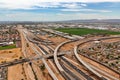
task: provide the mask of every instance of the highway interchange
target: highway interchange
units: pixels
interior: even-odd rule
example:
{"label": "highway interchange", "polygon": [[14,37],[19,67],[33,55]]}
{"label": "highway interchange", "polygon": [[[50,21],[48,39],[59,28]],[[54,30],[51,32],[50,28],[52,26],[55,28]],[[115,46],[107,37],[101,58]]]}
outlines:
{"label": "highway interchange", "polygon": [[[26,77],[27,80],[120,80],[120,73],[115,72],[114,70],[110,69],[112,73],[113,73],[117,76],[114,76],[103,70],[101,70],[95,66],[90,64],[83,59],[83,57],[87,59],[89,59],[80,54],[78,54],[78,47],[79,47],[85,43],[91,42],[94,41],[98,41],[102,40],[111,39],[115,38],[116,39],[120,38],[120,37],[98,37],[85,39],[82,37],[71,37],[67,36],[66,38],[63,34],[63,38],[67,39],[66,40],[62,42],[56,46],[54,42],[49,40],[46,41],[38,37],[32,33],[28,30],[24,28],[20,25],[16,28],[19,32],[21,36],[22,48],[22,52],[24,55],[24,59],[23,59],[9,63],[3,64],[0,65],[1,67],[10,66],[22,63],[24,66]],[[44,64],[47,71],[49,75],[47,76],[49,77],[44,77],[43,75],[40,70],[36,70],[41,66],[39,65]],[[71,46],[71,47],[67,49],[65,46]],[[97,63],[97,64],[101,65],[105,67],[104,65]],[[52,33],[48,31],[48,33],[55,34],[52,32]],[[40,63],[37,63],[37,61],[40,61]],[[62,35],[57,35],[59,36],[62,37]],[[43,29],[42,31],[44,31]],[[47,32],[46,30],[45,32]],[[72,43],[72,47],[71,45]],[[72,55],[72,59],[71,57]],[[40,75],[41,73],[42,75]]]}

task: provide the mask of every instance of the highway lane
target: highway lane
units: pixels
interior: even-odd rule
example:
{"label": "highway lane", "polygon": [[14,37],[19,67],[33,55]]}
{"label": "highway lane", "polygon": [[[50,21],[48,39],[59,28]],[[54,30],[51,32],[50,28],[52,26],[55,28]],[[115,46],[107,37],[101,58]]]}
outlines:
{"label": "highway lane", "polygon": [[85,37],[75,35],[71,35],[71,36],[67,33],[65,33],[58,31],[50,29],[42,29],[42,31],[49,33],[54,34],[58,36],[60,36],[67,39],[71,40],[75,40],[82,39]]}
{"label": "highway lane", "polygon": [[[23,28],[19,29],[20,28],[17,29],[21,35],[22,40],[21,38],[22,42],[22,51],[25,57],[28,58],[28,54],[29,55],[27,51],[27,46],[26,46],[28,42],[29,44],[29,41],[27,40],[25,32]],[[26,68],[27,72],[26,73],[29,77],[31,80],[35,80],[35,75],[33,71],[31,66],[29,64],[25,64],[28,65],[23,67]],[[30,62],[31,62],[31,61],[30,60]]]}
{"label": "highway lane", "polygon": [[[64,80],[64,79],[60,74],[55,65],[53,66],[52,66],[54,63],[55,62],[51,59],[46,60],[48,61],[51,66],[51,67],[53,70],[56,75],[57,73],[57,77],[62,80]],[[42,45],[40,46],[41,45],[38,46],[41,51],[43,54],[44,55],[51,55],[55,56],[52,54],[50,54],[49,50],[52,50],[49,48],[45,46],[47,45]],[[59,53],[58,55],[60,55]],[[54,52],[54,51],[53,50],[53,52]],[[53,58],[53,57],[52,56],[52,58]]]}
{"label": "highway lane", "polygon": [[98,78],[102,79],[101,78],[102,76],[103,78],[103,76],[94,70],[89,66],[87,65],[89,64],[85,64],[87,63],[83,61],[79,56],[77,52],[77,46],[75,46],[74,51],[74,53],[76,57],[78,60],[79,62],[80,60],[80,64],[81,63],[89,70],[93,73],[98,76]]}
{"label": "highway lane", "polygon": [[[101,38],[95,39],[91,40],[93,39],[89,40],[87,40],[81,43],[74,47],[74,53],[77,59],[86,67],[92,72],[98,76],[101,80],[105,79],[103,75],[102,75],[97,72],[99,70],[96,71],[94,67],[92,66],[93,67],[89,66],[88,65],[88,64],[81,59],[77,52],[78,46],[82,45],[89,42],[95,41],[99,41],[103,40],[116,38],[120,38],[120,37],[104,37],[106,38]],[[119,80],[115,78],[116,77],[110,77],[116,80]],[[102,74],[105,74],[105,72],[101,71]],[[107,78],[106,78],[106,79],[110,80]],[[108,76],[108,75],[107,74],[107,76]],[[109,74],[109,76],[110,76],[110,75]]]}
{"label": "highway lane", "polygon": [[[60,64],[65,71],[66,72],[72,77],[75,78],[72,80],[81,80],[74,72],[67,67],[66,66],[64,63],[60,62]],[[70,76],[69,78],[71,79]]]}
{"label": "highway lane", "polygon": [[[49,73],[54,80],[59,80],[57,78],[53,72],[48,65],[46,61],[44,58],[42,58],[42,61],[45,64],[45,66],[47,69]],[[41,57],[40,52],[34,47],[32,45],[30,46],[32,50],[33,50],[36,54],[39,55],[39,57]],[[27,32],[25,31],[24,33],[25,33],[25,37]],[[29,39],[27,39],[28,37],[25,38],[29,41],[30,38]],[[36,47],[39,47],[35,44]],[[43,51],[41,50],[44,55],[45,53],[43,53]],[[32,43],[31,44],[32,44]],[[34,45],[34,44],[33,44]]]}
{"label": "highway lane", "polygon": [[[49,73],[54,80],[58,80],[58,79],[51,69],[48,65],[45,59],[43,57],[42,60],[45,65],[45,66],[47,69]],[[40,53],[36,48],[32,47],[32,48],[35,52],[38,56],[39,54],[39,57],[41,57]],[[42,50],[40,51],[44,54],[45,54]],[[37,45],[34,46],[39,47]]]}
{"label": "highway lane", "polygon": [[[84,75],[84,77],[88,80],[93,80],[93,79],[86,75],[84,74],[86,73],[81,72],[81,74],[79,69],[77,69],[80,74]],[[49,46],[46,46],[48,49],[53,50],[55,49],[51,49]],[[75,66],[72,65],[72,68],[76,70]],[[65,70],[67,68],[63,65],[61,66],[64,67]],[[69,74],[71,73],[67,70],[68,75]],[[68,62],[67,64],[69,64],[71,66]],[[46,51],[45,52],[48,54]],[[60,59],[62,58],[61,56]],[[69,41],[68,40],[68,42],[69,42]],[[44,50],[43,49],[43,51],[44,51]],[[70,73],[68,73],[68,72],[69,72]],[[72,75],[73,75],[73,74],[72,73]],[[75,77],[74,76],[74,78],[75,78]],[[82,78],[81,77],[81,79],[82,79]]]}
{"label": "highway lane", "polygon": [[[31,57],[17,60],[4,63],[0,64],[0,67],[6,67],[13,66],[19,64],[25,63],[28,62],[28,63],[32,61],[35,61],[43,59],[41,58],[48,59],[52,59],[53,58],[53,54],[46,54],[48,55],[44,55],[40,57],[39,55],[38,55]],[[63,53],[59,54],[58,53],[57,57],[64,56],[65,54],[66,53],[61,54]]]}
{"label": "highway lane", "polygon": [[[61,66],[57,58],[57,56],[56,56],[59,49],[59,48],[65,44],[76,41],[78,40],[71,40],[73,41],[68,41],[64,42],[57,46],[55,50],[54,51],[54,60],[58,68],[61,72],[64,71],[65,73],[64,69],[66,68],[62,69],[64,68],[61,68],[65,66]],[[88,80],[92,80],[92,78],[91,78],[86,75],[84,74],[86,73],[81,73],[79,74],[84,75],[84,77]],[[75,69],[74,65],[73,67],[72,65],[73,69]],[[71,66],[69,63],[68,64]],[[79,71],[80,71],[80,70],[79,69]]]}
{"label": "highway lane", "polygon": [[[78,80],[82,80],[80,79],[85,80],[87,80],[82,76],[71,66],[63,60],[61,58],[60,63],[60,64],[65,66],[66,67],[64,68],[63,66],[62,66],[64,69],[66,68],[68,71],[65,70],[67,73],[73,77]],[[72,72],[72,73],[71,74],[71,72]]]}
{"label": "highway lane", "polygon": [[[68,74],[66,76],[64,75],[65,79],[67,78],[67,79],[70,79],[70,78],[72,79],[73,76],[74,75],[74,78],[76,80],[77,79],[78,80],[76,74],[73,74],[72,73],[70,74],[71,70],[69,71],[69,69],[67,70],[67,73],[60,72],[64,74]],[[63,65],[64,69],[67,69],[67,67]],[[50,48],[50,47],[48,48],[48,46],[47,47],[48,49],[50,49],[50,50],[55,50]],[[49,50],[48,51],[47,54],[48,54]],[[57,55],[59,55],[57,54]],[[61,59],[61,57],[60,58]],[[43,50],[44,51],[44,50]],[[46,52],[46,51],[45,52]],[[70,75],[69,74],[70,74]],[[67,77],[66,77],[67,76]],[[75,76],[76,76],[76,77]],[[68,78],[69,77],[69,78]],[[80,79],[79,79],[80,80]]]}
{"label": "highway lane", "polygon": [[[44,55],[49,54],[45,51],[47,50],[44,50],[39,44],[39,48]],[[32,40],[30,40],[33,42],[36,42]],[[66,74],[68,75],[67,72]],[[37,42],[36,44],[38,44]],[[64,73],[63,71],[62,73]],[[74,79],[73,77],[72,79]],[[65,75],[64,74],[64,76],[65,76]],[[70,77],[70,76],[69,75],[69,77]]]}
{"label": "highway lane", "polygon": [[90,80],[94,80],[89,76],[87,75],[82,71],[72,64],[67,60],[63,57],[61,57],[62,61],[63,59],[65,63],[66,61],[67,64],[73,68],[85,78],[85,79]]}
{"label": "highway lane", "polygon": [[[24,32],[23,30],[24,36],[28,42],[29,46],[31,47],[33,45],[30,45],[29,40],[30,38],[26,35],[29,33],[25,30]],[[51,72],[53,71],[50,71],[49,66],[47,66],[48,72]],[[42,59],[43,62],[46,66],[47,64],[45,61],[45,60]],[[58,79],[53,77],[54,80],[56,80]],[[55,75],[52,73],[50,73],[50,75]],[[28,38],[29,38],[29,39],[28,40]],[[33,50],[34,52],[34,49]]]}
{"label": "highway lane", "polygon": [[[48,53],[46,52],[45,51],[42,47],[39,46],[42,53],[46,54]],[[24,35],[27,41],[28,41],[26,33],[27,34],[26,30],[25,32],[24,30]],[[73,80],[75,78],[70,78]],[[68,75],[67,72],[66,74]],[[42,52],[42,51],[43,51],[44,52]],[[69,77],[70,77],[70,76],[69,75]]]}
{"label": "highway lane", "polygon": [[[62,75],[66,80],[69,80],[69,79],[72,80],[73,79],[73,77],[70,77],[70,75],[64,71],[64,70],[60,64],[57,58],[57,52],[58,50],[63,44],[69,42],[68,40],[67,42],[64,42],[57,46],[56,49],[54,50],[54,61],[55,61],[55,63],[60,72]],[[70,78],[69,78],[70,77]]]}
{"label": "highway lane", "polygon": [[[49,54],[46,50],[44,50],[40,45],[38,46],[41,51],[44,55]],[[68,76],[73,80],[75,79],[70,76],[65,72],[60,72],[66,75],[63,76],[67,75]],[[37,42],[36,45],[38,45]],[[48,47],[47,46],[47,48],[48,48]],[[68,78],[68,80],[69,80],[69,79]]]}
{"label": "highway lane", "polygon": [[103,75],[104,77],[107,76],[106,79],[107,79],[110,80],[108,79],[113,80],[120,80],[116,78],[115,77],[108,74],[109,73],[104,72],[92,65],[88,63],[86,64],[90,65],[91,69],[92,68]]}
{"label": "highway lane", "polygon": [[[61,46],[61,43],[59,47],[61,47],[63,45],[69,43],[69,41],[67,42],[68,41],[64,42],[63,43]],[[98,78],[99,79],[103,80],[104,78],[101,74],[101,77],[100,77],[95,74]],[[96,71],[92,69],[92,70],[96,72]],[[57,64],[60,62],[56,63]],[[98,71],[97,73],[99,74]],[[56,51],[56,53],[57,53],[57,52]],[[55,55],[54,54],[54,56],[55,56]],[[87,64],[86,63],[86,65],[87,65]],[[59,65],[59,67],[60,67],[60,66]]]}
{"label": "highway lane", "polygon": [[[63,42],[63,44],[61,45],[61,44],[55,48],[56,48],[54,52],[54,60],[57,67],[61,73],[64,74],[64,77],[66,77],[66,79],[70,80],[70,79],[73,80],[73,76],[70,76],[69,74],[66,73],[68,71],[69,72],[68,70],[67,71],[64,71],[66,68],[65,68],[65,65],[60,65],[61,63],[59,63],[58,59],[57,59],[57,50],[56,49],[59,49],[59,47],[61,47],[64,44],[68,43],[69,41],[68,42]],[[39,46],[40,51],[43,53],[44,55],[49,54],[41,46]],[[96,70],[91,68],[91,66],[87,67],[89,70],[92,71],[93,73],[96,73]],[[97,76],[100,77],[100,80],[103,77],[101,74],[99,75],[99,73],[97,72]],[[38,44],[39,43],[39,41],[36,42],[35,40],[33,44],[37,43]],[[82,63],[85,63],[86,65],[85,66],[88,65],[87,63],[83,62]],[[29,39],[28,39],[30,37],[26,36],[29,41]],[[34,45],[38,47],[38,45]],[[47,48],[49,48],[50,51],[50,48],[48,47]],[[37,54],[40,54],[40,53],[37,53]],[[32,39],[31,41],[33,41]],[[95,39],[94,41],[96,41]],[[76,49],[74,48],[74,49]],[[67,75],[65,76],[65,75]],[[89,42],[89,41],[88,41]],[[34,49],[33,49],[34,50]],[[38,51],[39,52],[39,51]],[[58,63],[58,64],[57,64]],[[63,68],[64,68],[64,69]],[[81,73],[82,74],[82,73]],[[98,75],[99,75],[99,76]],[[70,78],[69,78],[70,77]]]}

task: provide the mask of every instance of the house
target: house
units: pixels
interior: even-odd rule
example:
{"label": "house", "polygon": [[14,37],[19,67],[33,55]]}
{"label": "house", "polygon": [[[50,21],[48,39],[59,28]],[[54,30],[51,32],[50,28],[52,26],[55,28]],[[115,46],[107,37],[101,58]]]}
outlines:
{"label": "house", "polygon": [[0,46],[5,46],[15,44],[12,42],[2,42],[1,41]]}

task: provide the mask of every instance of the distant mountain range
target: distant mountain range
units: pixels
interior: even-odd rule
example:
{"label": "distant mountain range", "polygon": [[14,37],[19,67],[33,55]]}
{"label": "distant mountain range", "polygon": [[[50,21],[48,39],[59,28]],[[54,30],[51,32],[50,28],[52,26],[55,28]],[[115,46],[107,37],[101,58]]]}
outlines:
{"label": "distant mountain range", "polygon": [[87,20],[73,20],[61,21],[62,22],[72,22],[75,23],[73,22],[78,23],[120,23],[120,19],[91,19]]}
{"label": "distant mountain range", "polygon": [[120,19],[91,19],[87,20],[88,19],[84,20],[73,20],[59,21],[0,21],[0,24],[32,24],[45,23],[51,23],[55,22],[60,23],[58,22],[63,23],[120,23]]}

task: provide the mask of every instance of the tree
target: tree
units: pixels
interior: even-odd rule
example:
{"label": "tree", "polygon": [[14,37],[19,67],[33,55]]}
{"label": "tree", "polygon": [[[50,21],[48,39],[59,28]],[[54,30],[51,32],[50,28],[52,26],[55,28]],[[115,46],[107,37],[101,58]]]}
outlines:
{"label": "tree", "polygon": [[29,44],[27,42],[26,46],[29,47]]}
{"label": "tree", "polygon": [[43,63],[40,67],[40,68],[43,72],[45,69],[45,65]]}
{"label": "tree", "polygon": [[24,57],[20,56],[19,59],[22,59]]}
{"label": "tree", "polygon": [[12,53],[12,51],[9,51],[9,53]]}

